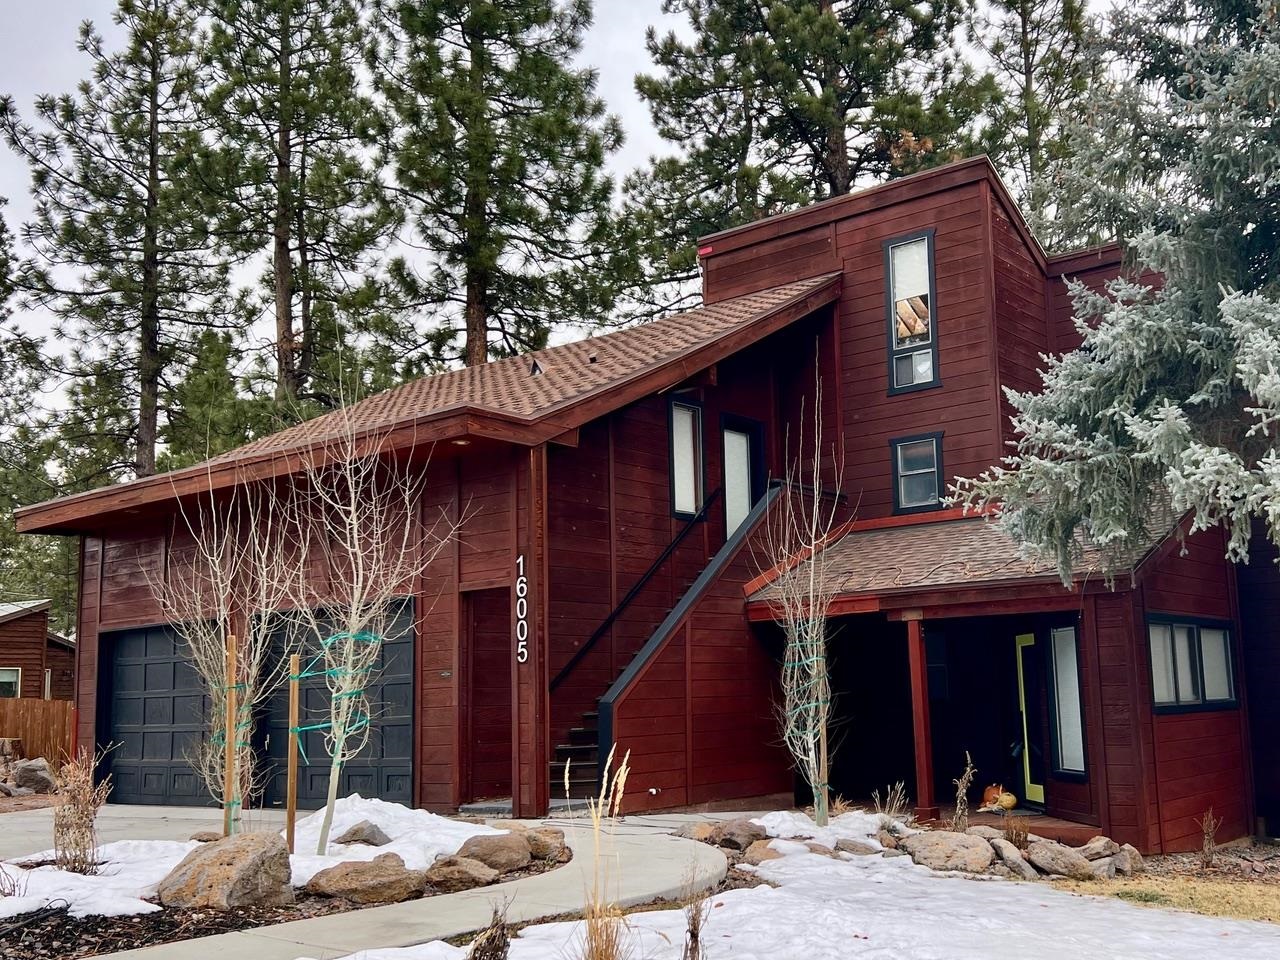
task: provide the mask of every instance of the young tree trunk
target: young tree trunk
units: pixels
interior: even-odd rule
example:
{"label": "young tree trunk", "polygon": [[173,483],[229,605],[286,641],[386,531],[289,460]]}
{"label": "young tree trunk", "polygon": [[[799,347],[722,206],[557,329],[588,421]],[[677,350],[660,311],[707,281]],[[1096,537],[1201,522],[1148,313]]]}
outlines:
{"label": "young tree trunk", "polygon": [[278,89],[280,114],[276,140],[275,199],[275,220],[273,234],[273,263],[277,374],[276,399],[286,401],[295,400],[298,394],[296,349],[292,310],[293,278],[290,246],[291,238],[291,193],[292,189],[291,124],[291,87],[292,71],[291,20],[287,2],[281,15]]}
{"label": "young tree trunk", "polygon": [[1033,52],[1029,30],[1032,7],[1030,0],[1022,0],[1019,8],[1020,28],[1020,42],[1023,72],[1022,81],[1022,98],[1027,127],[1027,142],[1026,147],[1029,184],[1034,183],[1040,172],[1040,146],[1041,136],[1035,101]]}
{"label": "young tree trunk", "polygon": [[296,367],[296,383],[298,391],[310,383],[316,350],[316,332],[313,328],[312,312],[314,291],[311,280],[311,251],[305,220],[306,206],[307,146],[304,138],[299,157],[298,198],[296,214],[296,228],[298,255],[297,284],[299,290],[299,314],[301,334],[301,346]]}
{"label": "young tree trunk", "polygon": [[140,478],[156,473],[156,448],[158,432],[159,383],[162,364],[159,347],[159,270],[157,200],[160,188],[159,177],[159,99],[160,65],[156,45],[151,43],[148,112],[148,176],[145,203],[143,244],[142,285],[139,338],[139,416],[135,464],[136,473]]}

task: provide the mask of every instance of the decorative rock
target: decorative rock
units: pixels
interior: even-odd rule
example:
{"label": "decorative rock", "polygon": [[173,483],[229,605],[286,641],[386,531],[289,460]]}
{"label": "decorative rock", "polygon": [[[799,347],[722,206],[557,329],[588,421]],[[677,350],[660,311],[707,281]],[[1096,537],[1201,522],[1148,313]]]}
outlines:
{"label": "decorative rock", "polygon": [[968,828],[964,831],[967,835],[979,837],[989,840],[1003,837],[1003,832],[995,828],[984,825],[976,825]]}
{"label": "decorative rock", "polygon": [[157,892],[161,904],[173,907],[208,908],[223,910],[241,906],[279,906],[294,903],[288,850],[283,837],[274,833],[248,833],[204,844],[193,850],[160,882]]}
{"label": "decorative rock", "polygon": [[1093,874],[1090,862],[1076,850],[1055,841],[1045,840],[1031,844],[1027,852],[1027,858],[1035,867],[1046,874],[1069,877],[1075,879],[1091,879]]}
{"label": "decorative rock", "polygon": [[685,825],[677,832],[676,836],[683,838],[706,843],[713,843],[717,828],[715,824],[707,822],[694,822]]}
{"label": "decorative rock", "polygon": [[929,831],[911,835],[899,841],[899,849],[909,854],[915,863],[937,870],[950,870],[974,873],[982,873],[993,862],[994,854],[990,843],[984,838],[946,831]]}
{"label": "decorative rock", "polygon": [[218,841],[223,839],[223,833],[216,831],[198,831],[190,836],[189,840],[201,843],[209,843]]}
{"label": "decorative rock", "polygon": [[1122,848],[1115,855],[1110,858],[1114,865],[1117,875],[1127,876],[1133,873],[1133,868],[1132,859],[1128,851]]}
{"label": "decorative rock", "polygon": [[903,857],[908,855],[904,850],[895,848],[888,848],[881,852],[884,858],[899,857]]}
{"label": "decorative rock", "polygon": [[8,797],[12,796],[12,789],[8,784],[1,780],[0,781],[0,796]]}
{"label": "decorative rock", "polygon": [[784,855],[776,850],[772,849],[770,845],[771,841],[767,839],[762,839],[752,842],[746,849],[744,856],[744,862],[751,865],[756,865],[769,860],[779,859]]}
{"label": "decorative rock", "polygon": [[333,842],[341,844],[363,844],[371,846],[383,846],[390,843],[391,839],[380,827],[368,820],[362,820],[351,827]]}
{"label": "decorative rock", "polygon": [[488,825],[496,829],[503,830],[510,832],[527,833],[530,829],[530,825],[522,821],[510,820],[496,820],[489,823]]}
{"label": "decorative rock", "polygon": [[369,861],[348,861],[320,871],[308,882],[305,889],[312,894],[343,899],[360,904],[395,903],[421,896],[426,882],[426,872],[406,869],[402,859],[395,853],[384,853]]}
{"label": "decorative rock", "polygon": [[997,861],[987,869],[986,874],[990,876],[998,877],[1004,879],[1014,879],[1014,874],[1012,870],[1002,862]]}
{"label": "decorative rock", "polygon": [[724,822],[716,826],[712,835],[713,842],[720,846],[738,850],[745,850],[757,841],[767,839],[768,835],[763,827],[744,818]]}
{"label": "decorative rock", "polygon": [[899,840],[886,830],[880,830],[876,837],[877,841],[886,849],[897,849]]}
{"label": "decorative rock", "polygon": [[1128,855],[1129,861],[1129,869],[1130,873],[1135,874],[1141,873],[1145,871],[1145,864],[1142,856],[1137,849],[1130,844],[1126,843],[1120,847],[1121,853]]}
{"label": "decorative rock", "polygon": [[830,857],[835,857],[835,851],[831,848],[823,844],[811,840],[804,843],[805,847],[812,853],[823,856]]}
{"label": "decorative rock", "polygon": [[31,760],[20,761],[13,766],[13,779],[17,786],[27,788],[36,793],[50,794],[56,792],[56,782],[45,758],[41,757]]}
{"label": "decorative rock", "polygon": [[1100,880],[1110,880],[1115,878],[1117,870],[1114,857],[1106,857],[1090,861],[1093,878]]}
{"label": "decorative rock", "polygon": [[474,836],[468,839],[459,850],[457,854],[458,858],[475,860],[496,871],[503,874],[524,868],[531,862],[532,855],[530,843],[526,835],[515,832],[510,832],[505,834]]}
{"label": "decorative rock", "polygon": [[568,851],[563,830],[553,827],[540,827],[529,831],[523,835],[529,845],[531,856],[535,859],[547,861],[558,862],[565,858]]}
{"label": "decorative rock", "polygon": [[448,893],[470,889],[492,883],[498,879],[499,873],[478,860],[457,856],[451,856],[439,859],[432,864],[425,873],[425,880],[428,885],[442,892]]}
{"label": "decorative rock", "polygon": [[[857,840],[842,838],[837,841],[835,849],[839,852],[860,856],[878,854],[882,851],[871,845]],[[895,847],[886,847],[886,849],[896,849],[896,844]]]}
{"label": "decorative rock", "polygon": [[989,841],[997,856],[1015,878],[1032,881],[1040,879],[1036,870],[1025,858],[1020,850],[1011,842],[1000,837],[996,837]]}
{"label": "decorative rock", "polygon": [[36,791],[28,787],[12,786],[10,789],[10,796],[15,797],[20,797],[33,795]]}
{"label": "decorative rock", "polygon": [[1077,849],[1079,853],[1091,861],[1113,856],[1121,849],[1113,840],[1104,836],[1096,836]]}

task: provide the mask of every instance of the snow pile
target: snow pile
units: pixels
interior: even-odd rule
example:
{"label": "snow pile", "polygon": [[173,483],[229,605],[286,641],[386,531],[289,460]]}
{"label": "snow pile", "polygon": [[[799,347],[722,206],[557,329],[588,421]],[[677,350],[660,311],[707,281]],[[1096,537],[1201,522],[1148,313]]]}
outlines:
{"label": "snow pile", "polygon": [[[1107,957],[1119,960],[1197,960],[1280,956],[1280,927],[1265,923],[1220,919],[1130,905],[1111,898],[1078,896],[1040,884],[994,881],[980,883],[931,871],[903,857],[860,856],[842,860],[812,853],[802,845],[779,839],[771,845],[785,855],[753,869],[762,877],[780,885],[730,891],[713,898],[703,940],[709,960],[904,960],[989,960],[993,956],[1033,956],[1038,960],[1078,960],[1082,957]],[[686,927],[682,910],[632,913],[627,919],[629,931],[627,955],[652,960],[680,960]],[[526,927],[511,944],[510,960],[557,960],[582,955],[582,923],[558,922]],[[812,835],[821,842],[843,836],[865,840],[869,834],[846,814],[824,835],[806,818],[791,814],[772,814],[759,820],[772,832]],[[438,942],[408,948],[372,950],[354,954],[347,960],[464,960],[467,951]]]}
{"label": "snow pile", "polygon": [[[86,877],[47,866],[26,870],[13,864],[20,861],[53,859],[53,851],[46,851],[0,865],[0,870],[18,876],[18,887],[26,883],[26,896],[0,898],[0,919],[19,915],[58,901],[66,901],[72,916],[121,916],[152,912],[161,908],[144,900],[155,895],[158,884],[199,843],[193,842],[159,841],[118,841],[99,846],[100,874]],[[335,839],[356,823],[367,819],[382,829],[393,842],[380,847],[330,843],[327,856],[315,856],[323,810],[296,823],[295,849],[300,852],[291,857],[292,884],[301,888],[320,870],[346,861],[370,860],[383,853],[398,853],[409,869],[425,869],[439,857],[453,854],[472,836],[506,832],[481,825],[464,823],[391,802],[362,798],[357,794],[337,801],[331,834]]]}
{"label": "snow pile", "polygon": [[[454,854],[472,836],[493,835],[507,832],[482,825],[462,822],[398,804],[353,794],[336,802],[327,855],[315,856],[323,815],[322,809],[299,821],[295,827],[295,853],[291,858],[292,882],[295,887],[303,886],[319,871],[346,861],[369,860],[386,853],[399,854],[408,869],[424,870],[438,858]],[[364,820],[374,823],[391,839],[391,843],[381,846],[359,844],[345,845],[331,842],[351,827]]]}
{"label": "snow pile", "polygon": [[834,848],[838,840],[845,839],[854,840],[877,847],[881,846],[876,838],[878,832],[884,828],[884,821],[881,815],[860,810],[854,810],[829,819],[827,827],[818,827],[812,819],[803,813],[791,811],[777,811],[751,821],[763,827],[770,837],[786,839],[797,838],[811,839],[829,848]]}
{"label": "snow pile", "polygon": [[[18,878],[19,890],[25,882],[26,896],[0,899],[0,919],[15,916],[64,900],[72,916],[81,917],[90,915],[119,916],[149,913],[161,908],[143,898],[154,896],[157,884],[198,844],[193,842],[151,841],[119,841],[100,846],[98,851],[101,864],[98,875],[84,876],[64,871],[52,866],[43,866],[27,870],[11,864],[0,864],[0,870]],[[52,856],[51,850],[25,859],[44,859]]]}

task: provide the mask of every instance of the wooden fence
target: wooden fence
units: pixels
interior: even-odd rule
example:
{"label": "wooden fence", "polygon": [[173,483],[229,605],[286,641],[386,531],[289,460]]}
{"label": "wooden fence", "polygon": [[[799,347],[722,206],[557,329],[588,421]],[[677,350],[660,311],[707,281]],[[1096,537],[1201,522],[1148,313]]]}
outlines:
{"label": "wooden fence", "polygon": [[70,756],[73,750],[75,730],[75,710],[73,702],[61,700],[45,700],[29,698],[0,698],[0,738],[21,738],[22,755],[27,758],[44,757],[52,763],[60,763]]}

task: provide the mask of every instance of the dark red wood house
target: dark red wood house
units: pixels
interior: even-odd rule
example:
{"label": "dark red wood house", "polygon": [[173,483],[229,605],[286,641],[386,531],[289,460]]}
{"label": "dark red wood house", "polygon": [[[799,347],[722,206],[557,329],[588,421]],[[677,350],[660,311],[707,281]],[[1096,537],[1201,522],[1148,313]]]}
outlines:
{"label": "dark red wood house", "polygon": [[49,630],[50,600],[0,602],[0,697],[70,700],[74,698],[75,644],[69,640]]}
{"label": "dark red wood house", "polygon": [[[400,692],[364,767],[365,788],[439,810],[509,796],[518,815],[543,814],[559,793],[567,759],[571,794],[593,787],[599,760],[613,744],[631,754],[628,808],[655,809],[791,792],[796,784],[773,719],[780,645],[769,590],[749,543],[775,497],[786,445],[820,376],[826,429],[845,451],[844,496],[857,515],[831,551],[839,580],[832,656],[837,695],[835,788],[852,799],[902,779],[925,812],[937,807],[970,751],[982,782],[1001,781],[1026,803],[1154,852],[1198,845],[1194,819],[1210,806],[1224,819],[1221,840],[1250,832],[1255,811],[1236,574],[1215,534],[1179,538],[1175,519],[1153,531],[1149,548],[1110,584],[1088,561],[1069,590],[1051,569],[1028,561],[983,518],[964,517],[938,500],[953,477],[975,475],[999,459],[1010,430],[1001,386],[1034,389],[1041,354],[1070,349],[1076,340],[1064,276],[1098,286],[1122,269],[1116,247],[1047,258],[985,157],[920,174],[704,239],[703,307],[615,333],[410,383],[357,404],[358,422],[390,450],[431,449],[423,516],[468,514],[461,534],[411,592],[413,629],[385,683]],[[323,417],[259,440],[209,464],[24,509],[20,530],[79,535],[82,545],[78,700],[82,742],[117,740],[127,800],[194,803],[178,749],[192,731],[175,705],[191,689],[181,650],[155,614],[140,568],[164,572],[178,499],[292,472],[301,450],[335,428]]]}

